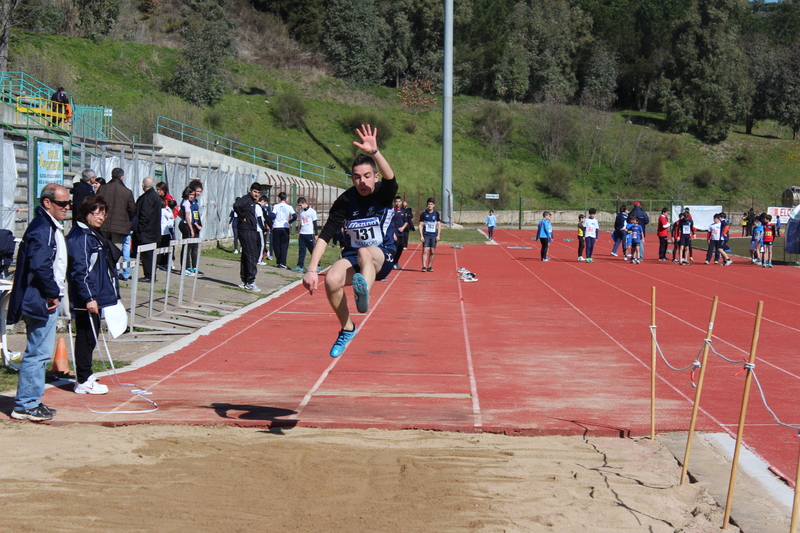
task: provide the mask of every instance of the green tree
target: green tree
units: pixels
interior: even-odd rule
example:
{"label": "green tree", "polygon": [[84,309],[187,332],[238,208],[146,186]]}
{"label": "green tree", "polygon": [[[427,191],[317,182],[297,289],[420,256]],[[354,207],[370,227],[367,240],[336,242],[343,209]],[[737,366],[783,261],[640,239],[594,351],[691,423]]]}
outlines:
{"label": "green tree", "polygon": [[616,81],[617,75],[614,58],[607,53],[605,47],[601,45],[596,45],[587,70],[581,95],[581,104],[598,109],[607,110],[616,99],[615,90],[617,85]]}
{"label": "green tree", "polygon": [[740,47],[738,27],[732,22],[732,16],[739,7],[737,0],[696,0],[685,17],[676,27],[676,38],[667,72],[662,79],[661,99],[670,131],[678,132],[691,130],[700,138],[713,142],[726,138],[732,124],[744,118],[753,92],[753,83],[747,75],[746,57]]}
{"label": "green tree", "polygon": [[374,0],[331,0],[328,6],[324,27],[323,45],[328,58],[333,65],[337,76],[358,84],[381,84],[384,79],[384,67],[383,63],[387,31],[384,20],[379,16]]}
{"label": "green tree", "polygon": [[97,41],[108,34],[119,16],[121,4],[119,0],[78,0],[77,4],[81,25],[82,31],[85,37]]}
{"label": "green tree", "polygon": [[774,81],[775,92],[778,96],[772,101],[775,115],[781,125],[789,126],[792,131],[792,139],[797,140],[800,129],[800,42],[794,46],[783,50],[778,63],[778,71]]}
{"label": "green tree", "polygon": [[745,117],[746,133],[751,135],[755,121],[775,117],[775,107],[779,97],[776,91],[777,85],[777,77],[782,68],[779,62],[778,49],[768,41],[765,34],[749,35],[745,40],[748,44],[744,51],[747,57],[748,75],[754,87],[754,91]]}
{"label": "green tree", "polygon": [[184,9],[184,18],[181,29],[181,36],[184,47],[182,54],[183,60],[178,66],[171,82],[174,92],[182,98],[196,105],[214,105],[222,95],[225,89],[225,84],[219,75],[223,60],[236,56],[236,48],[232,30],[236,26],[228,16],[225,9],[227,0],[190,0]]}
{"label": "green tree", "polygon": [[400,87],[402,79],[407,77],[409,68],[411,64],[412,46],[413,37],[411,25],[408,16],[409,1],[404,1],[381,4],[385,11],[381,12],[382,19],[392,21],[389,31],[387,47],[387,55],[384,62],[388,79],[393,80],[395,87]]}

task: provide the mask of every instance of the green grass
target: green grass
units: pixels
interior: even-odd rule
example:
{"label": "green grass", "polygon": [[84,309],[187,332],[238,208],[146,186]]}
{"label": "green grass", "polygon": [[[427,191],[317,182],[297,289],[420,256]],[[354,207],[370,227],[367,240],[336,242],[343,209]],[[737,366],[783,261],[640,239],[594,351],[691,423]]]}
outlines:
{"label": "green grass", "polygon": [[[14,389],[17,387],[18,377],[18,373],[10,371],[10,370],[4,367],[0,369],[0,391],[6,391]],[[92,371],[95,373],[103,372],[109,369],[108,361],[93,360],[92,365]],[[132,363],[125,361],[114,361],[114,368],[124,368]],[[51,369],[52,365],[48,365],[46,369],[48,373]],[[74,368],[70,361],[70,369],[74,370]]]}

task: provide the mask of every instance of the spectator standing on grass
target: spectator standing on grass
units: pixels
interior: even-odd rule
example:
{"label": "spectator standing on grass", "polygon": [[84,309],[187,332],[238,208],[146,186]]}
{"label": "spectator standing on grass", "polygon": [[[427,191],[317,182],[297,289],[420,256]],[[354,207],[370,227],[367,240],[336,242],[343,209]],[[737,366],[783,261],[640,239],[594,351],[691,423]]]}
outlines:
{"label": "spectator standing on grass", "polygon": [[78,208],[86,197],[95,195],[95,188],[96,174],[94,170],[87,168],[82,171],[80,181],[73,186],[72,194],[73,210],[73,224],[77,219]]}
{"label": "spectator standing on grass", "polygon": [[[174,210],[177,205],[174,199],[167,200],[167,198],[162,198],[163,205],[161,211],[161,236],[159,242],[159,248],[166,248],[170,246],[170,242],[175,239],[174,214]],[[164,271],[172,269],[172,252],[158,255],[157,269]]]}
{"label": "spectator standing on grass", "polygon": [[410,231],[415,231],[413,216],[413,210],[408,206],[408,202],[404,200],[402,203],[404,209],[406,213],[407,223],[406,227],[404,231],[404,242],[407,249],[408,243],[408,239]]}
{"label": "spectator standing on grass", "polygon": [[585,233],[586,229],[585,220],[585,215],[581,213],[578,216],[577,232],[578,244],[578,256],[577,261],[581,262],[585,261],[584,253],[585,247]]}
{"label": "spectator standing on grass", "polygon": [[403,240],[407,235],[406,230],[408,225],[407,212],[402,206],[402,198],[396,195],[394,202],[394,206],[392,210],[392,226],[395,231],[395,236],[396,248],[394,269],[398,270],[402,270],[402,266],[399,264],[401,259],[402,253],[407,243]]}
{"label": "spectator standing on grass", "polygon": [[296,268],[294,270],[298,272],[303,272],[305,263],[306,251],[312,253],[316,243],[318,230],[317,215],[316,211],[310,207],[305,197],[298,198],[299,218],[300,224],[298,242],[298,259]]}
{"label": "spectator standing on grass", "polygon": [[537,237],[541,244],[540,257],[541,261],[548,261],[550,260],[548,256],[549,244],[552,240],[553,234],[551,218],[552,216],[550,212],[544,210],[543,217],[538,224],[537,229]]}
{"label": "spectator standing on grass", "polygon": [[644,210],[640,202],[635,202],[634,207],[630,214],[636,217],[639,225],[642,229],[642,234],[639,246],[639,257],[640,261],[644,259],[644,244],[646,232],[646,226],[650,223],[649,215]]}
{"label": "spectator standing on grass", "polygon": [[[203,228],[202,220],[200,214],[200,199],[203,192],[203,187],[201,181],[197,179],[190,181],[189,186],[194,192],[194,196],[191,201],[191,219],[194,232],[194,237],[199,239]],[[189,245],[189,259],[191,263],[191,269],[192,273],[198,276],[203,276],[204,274],[197,266],[199,260],[200,250],[200,243],[194,243]]]}
{"label": "spectator standing on grass", "polygon": [[[120,168],[113,168],[110,181],[99,188],[97,194],[102,195],[108,205],[107,216],[101,228],[105,237],[116,245],[121,247],[123,262],[130,263],[132,219],[135,215],[136,208],[132,192],[124,183],[124,171]],[[130,280],[130,267],[124,267],[120,275],[120,280]]]}
{"label": "spectator standing on grass", "polygon": [[287,262],[288,249],[290,238],[290,224],[296,220],[297,216],[293,208],[286,202],[287,195],[284,191],[278,194],[279,202],[274,205],[272,210],[275,216],[273,224],[272,233],[275,242],[273,246],[275,254],[276,263],[278,268],[288,269]]}
{"label": "spectator standing on grass", "polygon": [[614,245],[609,255],[618,256],[617,251],[621,243],[622,246],[623,254],[624,259],[628,257],[627,244],[627,234],[625,228],[627,223],[628,215],[627,205],[623,204],[619,208],[618,212],[615,217],[614,225],[614,229],[612,237],[614,241]]}
{"label": "spectator standing on grass", "polygon": [[744,212],[742,216],[741,224],[742,230],[742,237],[749,236],[748,225],[748,213]]}
{"label": "spectator standing on grass", "polygon": [[670,225],[668,213],[669,209],[665,206],[661,211],[658,222],[657,236],[659,240],[659,261],[668,261],[666,256],[670,230]]}
{"label": "spectator standing on grass", "polygon": [[493,210],[490,210],[485,222],[487,226],[489,240],[493,240],[494,229],[497,225],[497,219],[495,215]]}
{"label": "spectator standing on grass", "polygon": [[748,236],[752,235],[752,230],[758,217],[754,211],[752,206],[747,213],[747,234]]}
{"label": "spectator standing on grass", "polygon": [[586,248],[586,262],[590,263],[594,262],[592,257],[594,246],[599,235],[600,228],[599,223],[596,218],[596,208],[590,208],[588,212],[588,217],[585,222],[586,228],[585,234]]}
{"label": "spectator standing on grass", "polygon": [[[142,180],[143,194],[136,200],[136,216],[137,224],[134,233],[134,240],[137,246],[157,243],[161,236],[161,212],[163,201],[154,188],[154,182],[151,177],[147,177]],[[150,250],[141,253],[139,260],[143,268],[144,277],[140,278],[139,282],[152,282],[154,251]]]}
{"label": "spectator standing on grass", "polygon": [[[195,238],[194,227],[191,223],[192,215],[192,203],[195,193],[188,185],[183,191],[182,196],[182,200],[180,206],[178,228],[181,234],[182,239]],[[187,257],[188,249],[188,245],[184,244],[181,250],[181,266],[186,265],[185,275],[194,276],[195,274],[191,267],[191,263],[189,257]]]}
{"label": "spectator standing on grass", "polygon": [[255,181],[251,186],[248,194],[239,198],[232,207],[239,220],[239,233],[242,249],[240,269],[241,282],[238,286],[254,292],[261,292],[255,284],[257,272],[257,265],[263,246],[263,235],[264,231],[263,218],[263,211],[258,202],[261,195],[261,185]]}
{"label": "spectator standing on grass", "polygon": [[334,201],[311,257],[308,270],[303,279],[303,285],[312,294],[318,288],[319,280],[317,270],[328,243],[341,228],[345,230],[342,257],[330,267],[324,281],[328,302],[338,318],[341,329],[330,351],[330,357],[338,357],[343,353],[358,333],[358,328],[351,318],[344,290],[347,286],[353,286],[356,308],[361,314],[369,310],[369,293],[375,281],[386,278],[393,268],[395,247],[394,235],[390,227],[390,209],[398,189],[394,174],[389,164],[378,148],[377,138],[378,130],[363,124],[356,132],[361,142],[355,141],[354,145],[363,151],[354,160],[351,169],[352,187],[348,189]]}
{"label": "spectator standing on grass", "polygon": [[[231,210],[229,217],[229,221],[228,228],[232,230],[233,242],[233,254],[240,254],[239,246],[238,229],[238,218],[236,215],[235,211]],[[236,197],[234,204],[240,200],[240,197]]]}
{"label": "spectator standing on grass", "polygon": [[422,211],[419,218],[419,229],[423,246],[422,259],[422,272],[433,272],[432,265],[435,255],[435,251],[437,244],[440,239],[441,225],[441,217],[438,211],[435,210],[435,202],[434,198],[428,198],[426,205],[426,210]]}
{"label": "spectator standing on grass", "polygon": [[27,342],[20,366],[17,390],[11,417],[20,420],[42,421],[51,420],[56,412],[41,403],[45,382],[45,368],[54,354],[57,320],[61,301],[68,291],[66,280],[68,257],[62,222],[66,219],[70,204],[70,193],[65,187],[49,183],[41,190],[40,205],[36,207],[36,216],[27,227],[19,247],[14,283],[9,300],[7,315],[7,324],[12,325],[22,320],[26,324]]}
{"label": "spectator standing on grass", "polygon": [[107,386],[99,383],[92,373],[92,357],[100,330],[100,314],[102,309],[115,305],[120,299],[119,284],[116,273],[116,264],[122,253],[98,231],[107,212],[107,205],[102,196],[97,195],[86,199],[78,208],[78,219],[66,239],[69,261],[68,271],[70,302],[74,318],[75,330],[75,351],[76,381],[73,391],[78,394],[106,394],[109,390]]}

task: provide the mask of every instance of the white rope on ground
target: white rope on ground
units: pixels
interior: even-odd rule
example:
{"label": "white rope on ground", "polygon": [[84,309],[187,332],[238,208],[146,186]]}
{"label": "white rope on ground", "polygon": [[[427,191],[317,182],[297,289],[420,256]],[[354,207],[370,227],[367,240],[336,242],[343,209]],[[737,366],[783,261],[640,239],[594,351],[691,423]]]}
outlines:
{"label": "white rope on ground", "polygon": [[675,367],[668,362],[661,349],[660,345],[657,340],[656,334],[656,330],[657,326],[652,325],[649,326],[653,340],[655,341],[656,347],[659,354],[662,359],[669,368],[675,371],[680,372],[685,371],[691,369],[693,370],[702,367],[698,357],[694,362],[688,366],[683,368],[679,368]]}
{"label": "white rope on ground", "polygon": [[[133,387],[130,391],[132,395],[137,396],[143,400],[153,405],[153,409],[144,409],[133,411],[98,411],[86,405],[86,400],[82,403],[91,412],[101,415],[132,415],[148,413],[153,413],[158,411],[158,404],[149,398],[145,398],[145,395],[153,394],[133,383],[124,383],[120,380],[108,347],[105,334],[100,331],[100,335],[103,339],[103,346],[105,349],[108,362],[111,366],[112,381],[120,388]],[[97,332],[94,328],[94,322],[89,316],[89,323],[92,327],[92,333],[96,344],[99,339],[97,337]]]}

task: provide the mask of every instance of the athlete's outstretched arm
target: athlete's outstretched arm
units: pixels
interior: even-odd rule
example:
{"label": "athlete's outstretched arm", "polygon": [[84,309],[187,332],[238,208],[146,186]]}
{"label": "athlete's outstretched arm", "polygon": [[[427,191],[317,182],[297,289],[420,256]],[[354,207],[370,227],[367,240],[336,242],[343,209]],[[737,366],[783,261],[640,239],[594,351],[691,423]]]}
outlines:
{"label": "athlete's outstretched arm", "polygon": [[319,281],[319,277],[317,273],[317,269],[326,249],[328,242],[322,238],[317,238],[309,263],[308,270],[303,279],[303,285],[309,292],[311,295],[318,287]]}
{"label": "athlete's outstretched arm", "polygon": [[377,165],[383,180],[392,180],[395,176],[389,164],[378,149],[377,136],[378,131],[377,128],[373,128],[369,125],[362,125],[356,132],[362,142],[354,141],[353,144],[365,152],[371,155]]}

